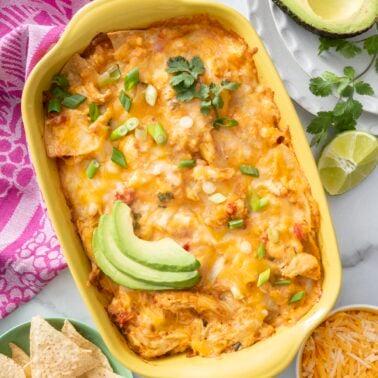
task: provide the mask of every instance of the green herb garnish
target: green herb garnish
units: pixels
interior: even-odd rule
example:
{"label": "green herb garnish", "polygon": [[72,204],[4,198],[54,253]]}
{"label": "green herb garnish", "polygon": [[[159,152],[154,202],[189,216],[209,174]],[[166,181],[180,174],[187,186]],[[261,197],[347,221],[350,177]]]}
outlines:
{"label": "green herb garnish", "polygon": [[156,123],[148,125],[147,130],[147,131],[151,136],[157,144],[161,145],[166,143],[168,139],[168,137],[165,131],[163,126],[159,123]]}
{"label": "green herb garnish", "polygon": [[260,287],[268,281],[270,277],[270,272],[271,272],[269,268],[268,269],[259,274],[257,282],[257,287]]}
{"label": "green herb garnish", "polygon": [[75,95],[70,95],[64,98],[62,103],[66,108],[75,109],[86,100],[86,97],[82,95],[78,94],[73,94]]}
{"label": "green herb garnish", "polygon": [[114,146],[113,148],[111,158],[112,161],[116,164],[124,168],[127,168],[127,162],[122,152],[116,148]]}
{"label": "green herb garnish", "polygon": [[241,173],[244,173],[242,174],[247,175],[255,177],[259,177],[259,170],[255,167],[248,165],[241,165],[239,169],[240,169]]}
{"label": "green herb garnish", "polygon": [[178,164],[178,168],[182,169],[183,168],[191,168],[195,166],[196,164],[196,160],[192,159],[183,159],[185,160],[180,160],[180,162]]}
{"label": "green herb garnish", "polygon": [[130,96],[128,96],[124,90],[121,90],[120,94],[119,95],[119,100],[126,111],[129,112],[131,108],[132,102],[132,100]]}
{"label": "green herb garnish", "polygon": [[290,304],[298,302],[303,299],[305,295],[305,291],[300,291],[298,292],[293,295],[292,296],[289,301]]}
{"label": "green herb garnish", "polygon": [[57,112],[58,114],[61,110],[61,102],[58,98],[54,98],[48,101],[48,105],[47,109],[48,113],[53,112]]}
{"label": "green herb garnish", "polygon": [[239,124],[237,121],[229,117],[219,115],[218,110],[223,108],[224,102],[221,94],[225,90],[233,91],[237,89],[240,84],[223,79],[219,85],[214,83],[209,84],[201,83],[199,81],[200,76],[205,73],[204,65],[200,57],[196,56],[189,60],[181,56],[177,56],[169,59],[167,63],[167,72],[173,75],[170,82],[176,93],[177,100],[187,102],[199,97],[200,101],[200,109],[203,114],[208,115],[212,109],[216,118],[213,124],[214,128],[227,127],[233,127]]}
{"label": "green herb garnish", "polygon": [[228,222],[228,228],[230,229],[234,229],[241,228],[245,226],[244,220],[242,219],[233,219]]}
{"label": "green herb garnish", "polygon": [[265,257],[266,253],[266,248],[264,243],[260,243],[257,250],[257,254],[256,255],[258,259],[261,259]]}
{"label": "green herb garnish", "polygon": [[97,104],[93,103],[92,102],[89,106],[89,113],[91,122],[95,122],[98,118],[100,115],[100,110]]}
{"label": "green herb garnish", "polygon": [[129,131],[126,125],[122,125],[113,130],[110,136],[110,140],[113,141],[120,139],[124,136],[127,135],[128,131]]}
{"label": "green herb garnish", "polygon": [[135,67],[129,71],[126,75],[124,81],[124,87],[126,91],[128,91],[135,87],[139,82],[139,69],[136,67]]}
{"label": "green herb garnish", "polygon": [[65,76],[60,74],[57,74],[53,76],[51,83],[54,84],[59,87],[63,89],[67,89],[69,85],[69,81],[68,80]]}
{"label": "green herb garnish", "polygon": [[100,75],[99,76],[98,83],[100,86],[104,86],[110,84],[111,84],[119,80],[121,76],[121,72],[118,65],[113,65],[115,66],[112,66],[106,71]]}
{"label": "green herb garnish", "polygon": [[286,286],[291,284],[291,280],[287,279],[280,279],[282,280],[278,280],[274,282],[273,283],[274,286]]}
{"label": "green herb garnish", "polygon": [[89,179],[91,179],[94,177],[98,170],[100,166],[100,164],[97,159],[93,159],[89,164],[86,170],[86,174]]}
{"label": "green herb garnish", "polygon": [[344,67],[343,74],[340,76],[334,73],[326,71],[319,77],[311,78],[309,89],[315,96],[326,97],[334,94],[338,96],[339,100],[332,110],[318,112],[316,116],[307,127],[307,131],[313,135],[311,145],[320,145],[327,141],[330,129],[337,133],[349,130],[354,130],[358,119],[362,113],[363,107],[361,103],[353,97],[356,94],[373,96],[374,91],[370,84],[359,79],[374,65],[378,74],[378,33],[358,41],[349,41],[341,39],[332,39],[320,36],[319,55],[333,49],[347,58],[352,58],[364,51],[371,56],[371,60],[367,67],[359,74],[356,73],[354,68],[350,66]]}

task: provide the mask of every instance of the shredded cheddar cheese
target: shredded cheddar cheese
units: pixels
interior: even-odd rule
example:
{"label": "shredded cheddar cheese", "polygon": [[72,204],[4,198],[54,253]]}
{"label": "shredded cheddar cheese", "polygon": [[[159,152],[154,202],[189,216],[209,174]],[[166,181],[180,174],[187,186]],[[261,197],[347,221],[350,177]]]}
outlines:
{"label": "shredded cheddar cheese", "polygon": [[332,378],[334,377],[351,378],[357,377],[362,378],[378,377],[378,313],[366,311],[341,311],[332,316],[317,328],[306,342],[302,357],[302,378]]}

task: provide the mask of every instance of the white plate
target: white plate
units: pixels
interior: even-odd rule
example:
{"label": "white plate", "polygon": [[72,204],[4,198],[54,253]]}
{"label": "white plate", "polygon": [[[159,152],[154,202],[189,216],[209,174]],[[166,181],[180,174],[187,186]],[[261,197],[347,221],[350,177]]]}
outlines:
{"label": "white plate", "polygon": [[[317,75],[325,70],[341,72],[344,65],[352,65],[357,68],[359,64],[364,65],[356,59],[341,59],[339,54],[326,54],[327,58],[317,56],[318,37],[299,26],[268,0],[249,0],[250,19],[252,24],[262,39],[292,99],[309,112],[315,114],[320,111],[331,109],[336,104],[337,98],[332,96],[324,98],[314,96],[309,90],[309,81],[312,76]],[[358,128],[373,132],[378,126],[378,115],[364,111],[359,120]],[[378,99],[372,97],[367,100],[368,96],[362,96],[364,108],[378,113]],[[378,80],[371,71],[372,79],[366,75],[366,80],[373,84],[378,93]],[[303,62],[304,68],[297,62]]]}

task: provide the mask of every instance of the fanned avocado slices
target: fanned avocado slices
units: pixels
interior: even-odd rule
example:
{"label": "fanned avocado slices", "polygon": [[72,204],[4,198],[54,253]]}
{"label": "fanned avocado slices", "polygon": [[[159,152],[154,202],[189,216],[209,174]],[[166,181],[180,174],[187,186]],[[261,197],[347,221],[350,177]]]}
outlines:
{"label": "fanned avocado slices", "polygon": [[332,1],[328,0],[273,0],[273,2],[298,23],[309,30],[317,34],[335,38],[342,38],[354,36],[362,33],[369,29],[374,25],[377,15],[377,0],[336,0]]}
{"label": "fanned avocado slices", "polygon": [[101,215],[98,227],[94,230],[92,242],[96,262],[102,271],[120,285],[133,289],[146,290],[169,290],[190,288],[199,281],[200,275],[197,269],[200,263],[192,256],[171,239],[167,238],[157,241],[145,241],[136,237],[133,230],[131,211],[128,206],[117,200],[114,205],[111,215]]}
{"label": "fanned avocado slices", "polygon": [[163,271],[184,272],[193,271],[199,267],[199,263],[193,255],[189,253],[177,243],[173,239],[165,238],[158,241],[147,241],[140,239],[134,234],[131,210],[126,204],[120,201],[116,201],[113,206],[112,215],[114,225],[111,230],[112,236],[123,253],[132,259],[152,268]]}
{"label": "fanned avocado slices", "polygon": [[103,252],[102,242],[101,237],[97,229],[95,229],[93,235],[93,246],[95,258],[97,264],[102,271],[108,276],[112,278],[112,280],[120,285],[133,289],[144,290],[148,291],[167,290],[173,289],[173,287],[166,287],[158,285],[151,284],[139,281],[131,277],[126,274],[119,271],[108,261]]}

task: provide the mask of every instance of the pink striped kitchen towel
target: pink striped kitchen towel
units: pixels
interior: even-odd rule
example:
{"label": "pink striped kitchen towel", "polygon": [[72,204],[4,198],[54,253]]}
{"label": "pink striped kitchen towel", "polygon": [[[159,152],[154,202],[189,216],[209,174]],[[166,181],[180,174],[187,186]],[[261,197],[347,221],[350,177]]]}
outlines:
{"label": "pink striped kitchen towel", "polygon": [[88,1],[83,0],[0,0],[0,320],[21,304],[28,301],[46,285],[58,272],[66,267],[58,242],[47,215],[28,153],[21,116],[20,103],[21,95],[25,80],[33,67],[59,37],[66,23],[71,19],[73,14]]}

